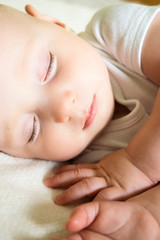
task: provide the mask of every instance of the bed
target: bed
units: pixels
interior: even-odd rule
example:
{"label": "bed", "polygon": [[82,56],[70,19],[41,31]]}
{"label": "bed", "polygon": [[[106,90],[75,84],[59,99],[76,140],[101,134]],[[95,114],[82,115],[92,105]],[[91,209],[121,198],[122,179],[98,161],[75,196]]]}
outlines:
{"label": "bed", "polygon": [[[7,155],[3,153],[0,153],[0,231],[0,239],[7,240],[48,240],[52,237],[64,237],[67,233],[65,229],[65,223],[74,207],[81,202],[64,207],[58,206],[53,202],[54,197],[61,191],[59,190],[54,190],[46,188],[43,184],[43,179],[47,176],[51,176],[53,173],[53,169],[56,163],[48,161],[16,158]],[[83,31],[87,22],[88,22],[95,11],[111,2],[116,2],[119,0],[34,0],[30,1],[24,0],[1,0],[0,3],[9,5],[17,8],[23,10],[25,5],[29,3],[38,8],[39,11],[53,16],[68,24],[73,29],[77,32]]]}

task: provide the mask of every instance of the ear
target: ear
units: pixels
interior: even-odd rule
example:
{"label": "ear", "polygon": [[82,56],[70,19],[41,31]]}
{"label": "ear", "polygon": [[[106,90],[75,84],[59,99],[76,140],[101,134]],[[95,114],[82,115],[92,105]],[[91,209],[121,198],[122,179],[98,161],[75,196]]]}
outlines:
{"label": "ear", "polygon": [[63,23],[58,20],[57,19],[47,15],[42,14],[36,9],[32,6],[30,5],[26,5],[25,7],[25,11],[30,15],[36,18],[46,21],[56,24],[62,27],[67,29],[67,26]]}

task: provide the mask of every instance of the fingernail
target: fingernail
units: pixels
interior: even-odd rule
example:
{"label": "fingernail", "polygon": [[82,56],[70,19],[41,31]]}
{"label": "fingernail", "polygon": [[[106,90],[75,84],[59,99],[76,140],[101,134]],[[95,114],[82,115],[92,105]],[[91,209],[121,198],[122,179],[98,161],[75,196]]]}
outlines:
{"label": "fingernail", "polygon": [[62,200],[63,196],[61,195],[59,195],[54,199],[55,203],[60,204],[62,203]]}
{"label": "fingernail", "polygon": [[43,178],[43,183],[48,187],[52,186],[51,185],[51,182],[49,178],[45,178],[44,180]]}
{"label": "fingernail", "polygon": [[55,201],[57,202],[61,200],[61,195],[57,195],[59,196],[56,196]]}

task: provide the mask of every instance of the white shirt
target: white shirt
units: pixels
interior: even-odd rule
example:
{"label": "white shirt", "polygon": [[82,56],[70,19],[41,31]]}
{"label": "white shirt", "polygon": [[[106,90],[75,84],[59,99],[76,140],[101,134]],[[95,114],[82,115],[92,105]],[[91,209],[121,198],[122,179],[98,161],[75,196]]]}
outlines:
{"label": "white shirt", "polygon": [[124,147],[126,147],[131,138],[135,135],[144,124],[151,112],[158,89],[156,85],[145,77],[141,68],[141,53],[144,39],[147,31],[155,16],[160,9],[160,6],[148,6],[131,3],[121,3],[109,6],[97,12],[93,17],[91,21],[88,25],[85,32],[79,34],[79,36],[89,42],[92,46],[96,48],[104,60],[109,71],[109,74],[112,85],[115,100],[129,109],[130,113],[122,118],[112,120],[110,124],[105,128],[102,134],[89,145],[85,151],[76,158],[75,162],[94,162],[99,160],[110,153]]}

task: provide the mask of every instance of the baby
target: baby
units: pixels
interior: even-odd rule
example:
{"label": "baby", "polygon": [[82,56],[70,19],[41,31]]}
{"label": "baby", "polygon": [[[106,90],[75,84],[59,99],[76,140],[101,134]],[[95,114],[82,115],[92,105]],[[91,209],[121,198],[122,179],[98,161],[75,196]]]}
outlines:
{"label": "baby", "polygon": [[[0,40],[0,60],[1,72],[0,85],[1,93],[0,97],[1,119],[0,150],[14,156],[33,158],[42,158],[47,160],[64,161],[74,158],[80,154],[79,162],[97,162],[63,166],[55,170],[57,175],[43,181],[49,187],[70,187],[54,200],[59,204],[67,204],[74,200],[87,196],[94,196],[94,201],[76,209],[67,224],[67,229],[78,234],[68,236],[68,240],[89,239],[149,239],[159,239],[160,235],[159,225],[160,221],[158,201],[159,197],[159,174],[160,170],[159,157],[159,142],[160,94],[158,88],[160,84],[159,77],[159,54],[158,50],[160,35],[159,26],[160,18],[159,7],[150,7],[133,4],[118,4],[104,9],[96,14],[84,33],[77,36],[62,23],[55,19],[41,14],[31,6],[25,7],[28,15],[6,6],[1,6],[0,13],[0,28],[2,32]],[[121,202],[107,200],[126,200]]]}

